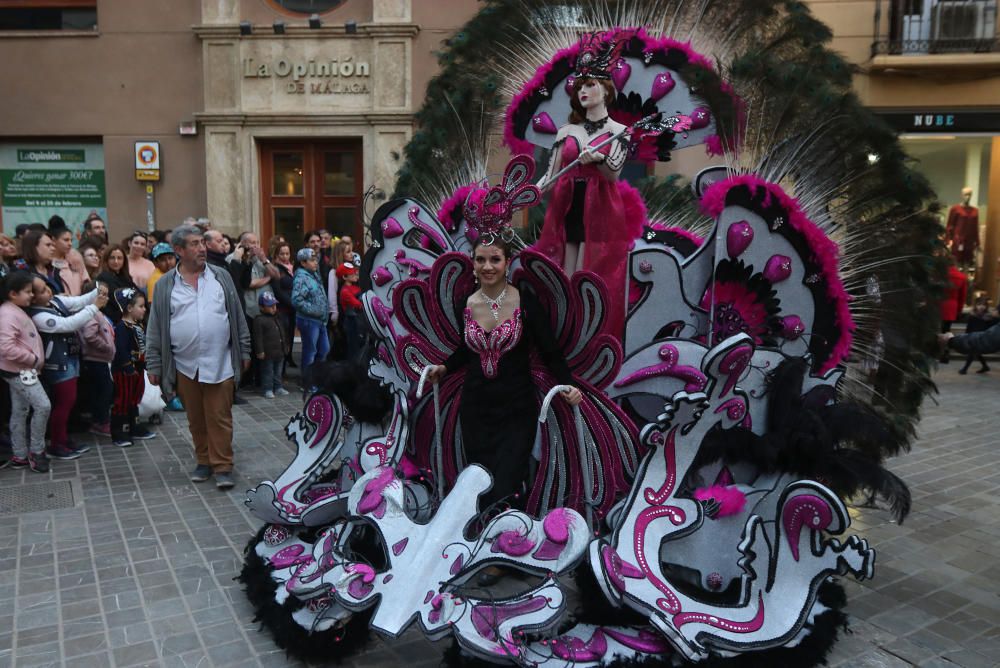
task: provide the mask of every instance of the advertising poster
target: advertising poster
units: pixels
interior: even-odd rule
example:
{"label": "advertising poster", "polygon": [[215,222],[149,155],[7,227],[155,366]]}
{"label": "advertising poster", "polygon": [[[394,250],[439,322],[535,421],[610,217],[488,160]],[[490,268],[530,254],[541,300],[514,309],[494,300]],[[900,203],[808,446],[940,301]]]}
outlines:
{"label": "advertising poster", "polygon": [[101,144],[52,142],[48,143],[0,143],[0,200],[4,233],[12,237],[19,224],[46,223],[52,215],[60,215],[75,233],[80,231],[83,222],[92,211],[106,218],[106,197],[103,148]]}

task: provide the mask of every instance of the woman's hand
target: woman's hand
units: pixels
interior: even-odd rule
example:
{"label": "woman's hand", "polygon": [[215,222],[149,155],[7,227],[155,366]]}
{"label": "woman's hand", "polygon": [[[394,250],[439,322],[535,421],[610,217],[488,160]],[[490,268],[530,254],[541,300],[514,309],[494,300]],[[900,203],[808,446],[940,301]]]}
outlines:
{"label": "woman's hand", "polygon": [[593,152],[589,149],[585,149],[579,156],[579,160],[581,164],[586,165],[596,163],[604,162],[604,155]]}
{"label": "woman's hand", "polygon": [[94,304],[98,309],[102,309],[108,304],[109,298],[107,290],[98,288],[98,293],[95,299]]}
{"label": "woman's hand", "polygon": [[564,399],[564,400],[572,406],[577,406],[582,402],[583,396],[580,390],[575,387],[571,387],[567,390],[560,391]]}
{"label": "woman's hand", "polygon": [[447,371],[446,367],[443,365],[434,365],[429,370],[426,377],[427,381],[433,384],[437,384]]}

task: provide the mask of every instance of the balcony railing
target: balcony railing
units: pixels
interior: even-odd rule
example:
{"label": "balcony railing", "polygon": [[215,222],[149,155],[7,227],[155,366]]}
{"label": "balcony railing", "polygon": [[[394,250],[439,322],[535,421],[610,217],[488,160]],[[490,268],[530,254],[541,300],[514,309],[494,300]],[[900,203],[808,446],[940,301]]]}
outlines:
{"label": "balcony railing", "polygon": [[1000,52],[1000,41],[997,36],[997,0],[876,0],[872,55],[915,55]]}

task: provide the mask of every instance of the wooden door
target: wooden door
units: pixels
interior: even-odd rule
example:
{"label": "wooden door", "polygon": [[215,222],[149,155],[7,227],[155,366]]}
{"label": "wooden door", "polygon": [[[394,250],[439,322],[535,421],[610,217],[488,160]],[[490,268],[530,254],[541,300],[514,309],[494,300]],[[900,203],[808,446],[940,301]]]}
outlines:
{"label": "wooden door", "polygon": [[305,232],[326,228],[334,236],[350,235],[355,239],[362,238],[361,219],[363,169],[362,144],[360,138],[317,142],[285,141],[262,143],[260,149],[262,208],[262,240],[268,240],[276,234],[283,235],[295,249],[300,248]]}

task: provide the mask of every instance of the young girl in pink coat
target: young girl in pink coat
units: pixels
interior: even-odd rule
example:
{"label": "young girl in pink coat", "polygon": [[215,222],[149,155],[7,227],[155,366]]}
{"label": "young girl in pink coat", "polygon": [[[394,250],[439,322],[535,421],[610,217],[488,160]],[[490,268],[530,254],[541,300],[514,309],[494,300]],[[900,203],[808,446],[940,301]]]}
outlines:
{"label": "young girl in pink coat", "polygon": [[[13,468],[29,467],[33,471],[43,473],[50,469],[45,452],[45,433],[51,406],[37,374],[43,365],[45,356],[41,338],[31,318],[26,311],[33,298],[31,273],[16,270],[4,279],[2,291],[3,302],[0,306],[0,374],[10,387],[11,403],[10,427],[13,455],[8,465]],[[31,412],[30,427],[27,421]]]}

